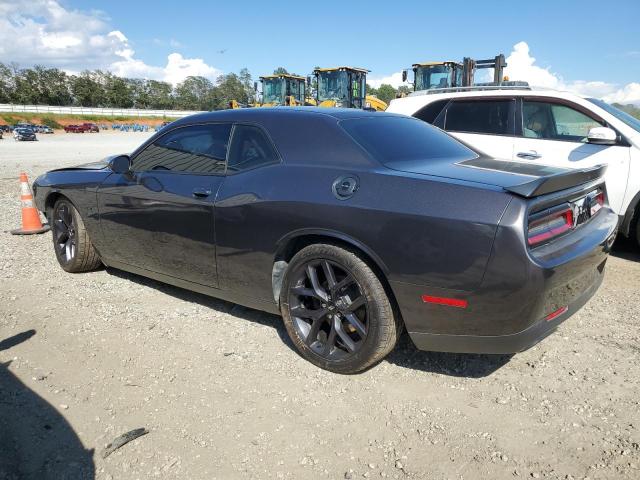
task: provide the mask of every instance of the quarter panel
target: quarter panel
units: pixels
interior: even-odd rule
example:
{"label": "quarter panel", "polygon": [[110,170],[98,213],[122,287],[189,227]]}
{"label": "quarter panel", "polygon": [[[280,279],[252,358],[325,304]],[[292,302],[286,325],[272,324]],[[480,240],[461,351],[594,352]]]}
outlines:
{"label": "quarter panel", "polygon": [[[221,188],[216,204],[217,261],[221,288],[250,292],[262,298],[272,298],[272,268],[277,245],[287,236],[304,229],[322,229],[336,232],[365,246],[379,257],[388,274],[389,280],[472,291],[481,282],[499,220],[511,197],[501,192],[461,184],[429,180],[424,176],[401,173],[382,168],[376,171],[353,171],[333,168],[275,165],[228,177]],[[336,178],[347,173],[359,178],[359,189],[351,199],[342,202],[333,196],[331,186]]]}

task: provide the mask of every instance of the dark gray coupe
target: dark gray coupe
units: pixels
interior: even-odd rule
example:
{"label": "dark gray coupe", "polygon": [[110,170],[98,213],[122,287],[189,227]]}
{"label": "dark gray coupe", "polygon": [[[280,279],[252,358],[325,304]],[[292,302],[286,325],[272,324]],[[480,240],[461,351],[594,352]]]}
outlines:
{"label": "dark gray coupe", "polygon": [[116,156],[99,163],[52,171],[38,178],[34,186],[36,202],[52,224],[54,251],[63,269],[73,273],[97,268],[102,264],[273,313],[281,313],[294,344],[305,358],[322,368],[341,373],[356,373],[378,362],[391,351],[404,327],[420,350],[498,353],[519,352],[538,342],[583,305],[599,287],[618,218],[608,207],[601,169],[569,170],[488,158],[419,120],[391,114],[308,108],[245,109],[199,114],[171,123],[128,156]]}

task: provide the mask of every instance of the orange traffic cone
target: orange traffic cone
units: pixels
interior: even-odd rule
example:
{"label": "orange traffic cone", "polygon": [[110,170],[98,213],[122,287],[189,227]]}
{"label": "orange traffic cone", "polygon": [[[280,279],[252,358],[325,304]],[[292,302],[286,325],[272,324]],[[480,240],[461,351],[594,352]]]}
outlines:
{"label": "orange traffic cone", "polygon": [[14,235],[23,235],[44,233],[50,229],[48,224],[43,225],[41,222],[39,213],[33,202],[33,197],[31,189],[28,182],[27,176],[24,172],[20,174],[21,192],[22,214],[22,227],[11,231],[10,233]]}

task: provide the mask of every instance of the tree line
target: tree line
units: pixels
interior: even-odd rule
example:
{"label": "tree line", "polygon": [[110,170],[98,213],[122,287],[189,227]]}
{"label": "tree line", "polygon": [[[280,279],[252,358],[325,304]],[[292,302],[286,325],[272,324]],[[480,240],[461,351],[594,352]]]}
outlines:
{"label": "tree line", "polygon": [[19,68],[14,64],[7,65],[0,62],[0,103],[117,108],[196,110],[214,110],[227,108],[230,100],[235,99],[242,103],[252,102],[254,93],[252,78],[247,69],[242,69],[238,74],[232,73],[219,76],[215,82],[200,76],[191,76],[175,86],[170,83],[162,81],[119,77],[107,71],[97,70],[87,70],[75,75],[69,74],[59,69],[36,66],[32,68]]}
{"label": "tree line", "polygon": [[[228,108],[229,103],[233,98],[244,105],[255,101],[254,83],[250,72],[245,68],[238,73],[231,73],[219,76],[215,82],[201,76],[190,76],[177,85],[162,81],[120,77],[103,70],[87,70],[75,75],[67,73],[59,69],[36,66],[29,68],[20,68],[15,64],[4,64],[0,62],[0,103],[38,105],[175,110],[215,110]],[[368,93],[376,95],[387,103],[399,93],[408,92],[408,88],[403,86],[396,90],[391,85],[383,84],[377,90],[367,85]],[[279,67],[273,73],[287,73],[286,69]]]}

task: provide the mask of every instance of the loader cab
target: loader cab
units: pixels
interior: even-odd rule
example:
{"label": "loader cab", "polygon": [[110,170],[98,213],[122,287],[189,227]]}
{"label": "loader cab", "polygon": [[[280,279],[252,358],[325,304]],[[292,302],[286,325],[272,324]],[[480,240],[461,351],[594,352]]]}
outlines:
{"label": "loader cab", "polygon": [[413,64],[412,69],[414,73],[414,90],[416,91],[456,87],[462,86],[463,74],[463,64],[452,61],[446,61],[444,62],[430,62]]}
{"label": "loader cab", "polygon": [[366,76],[369,71],[365,69],[350,67],[336,67],[334,68],[327,68],[317,69],[313,72],[317,80],[316,101],[318,106],[323,107],[367,108],[366,97]]}
{"label": "loader cab", "polygon": [[305,78],[287,74],[279,74],[275,75],[260,77],[262,88],[262,106],[285,106],[304,105],[305,101]]}

